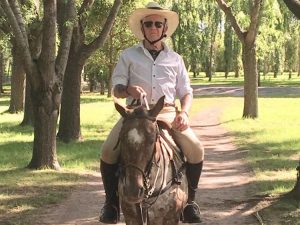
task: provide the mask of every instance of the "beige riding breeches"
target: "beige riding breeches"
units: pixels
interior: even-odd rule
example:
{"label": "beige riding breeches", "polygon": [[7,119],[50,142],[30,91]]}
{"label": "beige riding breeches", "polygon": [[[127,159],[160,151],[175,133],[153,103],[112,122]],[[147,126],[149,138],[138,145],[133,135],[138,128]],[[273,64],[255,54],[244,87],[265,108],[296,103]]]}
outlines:
{"label": "beige riding breeches", "polygon": [[[174,138],[181,148],[188,162],[194,164],[201,162],[204,158],[204,147],[191,128],[189,128],[183,131],[178,131],[174,130]],[[101,150],[101,159],[105,162],[110,164],[114,164],[118,162],[119,154],[119,148],[116,146],[118,141],[119,133],[121,129],[123,121],[123,118],[121,118],[112,129],[106,140],[103,144]],[[167,122],[171,124],[176,116],[176,111],[175,107],[164,107],[161,111],[157,117],[158,120],[162,120]]]}

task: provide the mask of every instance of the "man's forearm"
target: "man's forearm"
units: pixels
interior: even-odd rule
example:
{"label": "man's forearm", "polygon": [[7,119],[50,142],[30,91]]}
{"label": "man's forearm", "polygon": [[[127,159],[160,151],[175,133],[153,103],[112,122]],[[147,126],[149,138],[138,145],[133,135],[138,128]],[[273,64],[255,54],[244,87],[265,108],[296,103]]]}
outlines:
{"label": "man's forearm", "polygon": [[127,90],[127,86],[120,84],[116,85],[113,89],[113,93],[115,97],[120,98],[125,98],[129,96],[129,94]]}
{"label": "man's forearm", "polygon": [[181,111],[184,111],[187,115],[189,112],[190,108],[192,104],[192,95],[188,94],[187,94],[185,96],[180,99],[181,107]]}

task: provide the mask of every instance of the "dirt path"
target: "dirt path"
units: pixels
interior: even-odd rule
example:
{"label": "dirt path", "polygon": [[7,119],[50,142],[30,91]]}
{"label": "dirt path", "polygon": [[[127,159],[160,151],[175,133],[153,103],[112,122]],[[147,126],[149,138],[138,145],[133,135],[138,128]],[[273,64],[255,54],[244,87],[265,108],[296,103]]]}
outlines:
{"label": "dirt path", "polygon": [[219,122],[222,111],[222,107],[216,106],[202,112],[193,119],[192,126],[195,131],[200,137],[205,147],[205,161],[203,174],[199,186],[199,192],[198,197],[202,213],[203,221],[201,224],[210,225],[232,225],[237,224],[241,225],[258,224],[257,220],[253,215],[254,211],[253,202],[247,203],[251,196],[251,184],[252,174],[243,160],[244,152],[238,151],[236,147],[233,143],[233,140]]}
{"label": "dirt path", "polygon": [[[219,106],[210,108],[200,113],[192,119],[192,127],[202,140],[206,150],[206,155],[203,174],[199,185],[199,189],[197,197],[201,210],[203,221],[200,225],[230,225],[239,224],[241,225],[258,224],[256,218],[252,215],[253,211],[252,205],[246,202],[251,196],[250,192],[251,178],[251,173],[242,160],[244,153],[237,150],[235,145],[232,143],[232,139],[220,124],[219,119],[221,113],[222,107]],[[89,175],[89,181],[73,192],[70,197],[61,204],[53,208],[48,209],[46,213],[40,217],[42,222],[38,224],[57,225],[64,225],[68,224],[85,225],[101,224],[98,220],[98,213],[104,202],[104,193],[100,175],[99,173]],[[118,224],[124,225],[126,223],[122,222]]]}

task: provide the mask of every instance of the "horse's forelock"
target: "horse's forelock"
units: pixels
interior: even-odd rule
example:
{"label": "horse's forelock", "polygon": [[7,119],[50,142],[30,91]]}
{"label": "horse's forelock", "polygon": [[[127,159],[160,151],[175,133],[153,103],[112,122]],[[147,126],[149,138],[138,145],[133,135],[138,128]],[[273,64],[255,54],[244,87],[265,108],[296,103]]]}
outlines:
{"label": "horse's forelock", "polygon": [[137,116],[148,116],[149,114],[147,110],[144,106],[140,106],[138,107],[133,110],[133,114]]}

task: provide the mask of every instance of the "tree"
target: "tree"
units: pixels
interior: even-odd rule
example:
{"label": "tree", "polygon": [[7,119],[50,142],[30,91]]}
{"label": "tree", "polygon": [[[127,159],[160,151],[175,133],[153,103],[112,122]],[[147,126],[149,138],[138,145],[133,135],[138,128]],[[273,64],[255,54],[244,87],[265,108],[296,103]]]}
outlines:
{"label": "tree", "polygon": [[3,79],[5,74],[4,73],[4,63],[5,65],[4,53],[5,47],[2,46],[5,46],[5,34],[8,29],[9,29],[3,17],[4,13],[1,7],[0,8],[0,96],[3,92],[4,94],[3,85]]}
{"label": "tree", "polygon": [[4,69],[4,55],[2,51],[2,47],[0,47],[0,95],[4,92],[3,89],[3,85]]}
{"label": "tree", "polygon": [[7,22],[10,24],[14,36],[19,46],[21,55],[24,63],[24,67],[31,89],[31,96],[35,121],[34,126],[34,132],[33,151],[32,158],[27,168],[46,168],[59,169],[60,167],[57,159],[56,148],[56,127],[61,99],[61,94],[63,78],[67,62],[73,29],[72,22],[75,18],[75,4],[74,0],[60,1],[66,3],[65,14],[64,27],[56,56],[56,35],[57,25],[56,21],[57,9],[57,0],[43,0],[42,38],[42,46],[41,51],[37,58],[34,59],[29,47],[28,35],[24,20],[17,0],[2,0],[0,5],[5,13]]}
{"label": "tree", "polygon": [[[122,0],[115,0],[108,16],[105,15],[106,19],[101,31],[99,32],[97,37],[91,40],[87,40],[86,35],[86,31],[88,19],[93,19],[89,17],[96,16],[93,14],[89,14],[90,12],[92,2],[89,4],[85,4],[85,0],[78,12],[78,20],[74,27],[70,52],[70,56],[68,61],[64,80],[63,89],[61,110],[59,126],[59,130],[57,135],[62,141],[67,142],[71,140],[77,140],[81,138],[80,121],[80,103],[81,81],[81,72],[88,58],[98,49],[103,46],[110,31],[114,23],[116,16],[121,5]],[[109,8],[111,6],[105,5],[105,1],[101,2],[96,1],[94,4],[100,4],[102,8],[105,7]]]}
{"label": "tree", "polygon": [[247,31],[243,31],[232,12],[231,7],[226,4],[224,0],[216,0],[219,6],[224,12],[226,16],[229,20],[238,37],[242,44],[242,59],[244,71],[244,101],[243,118],[258,118],[258,90],[257,86],[258,82],[257,64],[256,55],[256,49],[255,44],[258,31],[259,23],[259,18],[262,5],[262,0],[249,1],[251,10],[250,15],[250,22],[249,27]]}
{"label": "tree", "polygon": [[298,75],[300,78],[300,37],[298,37]]}
{"label": "tree", "polygon": [[11,92],[10,105],[8,111],[10,113],[17,113],[21,111],[23,111],[24,102],[25,78],[25,73],[21,51],[21,49],[18,45],[17,40],[16,42],[15,38],[11,37],[12,48],[11,51],[12,56],[13,60],[12,66],[11,85]]}
{"label": "tree", "polygon": [[225,50],[224,52],[225,74],[225,78],[227,78],[229,73],[231,70],[233,66],[233,35],[232,28],[229,22],[227,17],[225,23],[224,40],[224,46]]}

